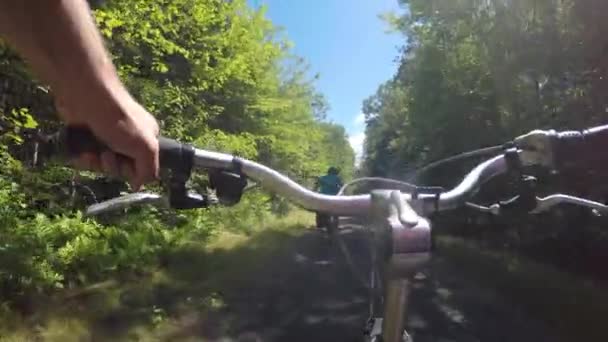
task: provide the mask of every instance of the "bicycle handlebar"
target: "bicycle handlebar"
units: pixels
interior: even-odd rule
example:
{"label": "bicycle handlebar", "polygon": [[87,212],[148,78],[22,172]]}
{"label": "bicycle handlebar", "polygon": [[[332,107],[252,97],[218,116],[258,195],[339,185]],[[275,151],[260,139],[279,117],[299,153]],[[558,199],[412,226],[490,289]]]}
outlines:
{"label": "bicycle handlebar", "polygon": [[[227,154],[203,150],[161,136],[159,140],[160,156],[160,167],[166,169],[188,169],[195,168],[224,170],[242,174],[258,182],[263,188],[283,196],[308,210],[325,212],[337,216],[359,216],[368,214],[371,207],[371,198],[370,194],[351,196],[334,196],[317,193],[305,188],[282,174],[264,165]],[[410,202],[417,202],[418,209],[424,215],[437,211],[453,209],[466,205],[469,198],[473,196],[481,185],[491,178],[507,171],[508,166],[504,155],[499,155],[480,164],[465,176],[462,182],[451,190],[438,194],[425,194],[415,195],[405,192],[401,199]],[[549,166],[554,165],[555,158],[553,149],[557,146],[564,150],[563,146],[576,146],[576,142],[583,141],[588,144],[589,139],[580,139],[585,134],[574,134],[570,132],[558,134],[554,131],[533,131],[528,134],[515,139],[515,145],[519,148],[516,152],[526,165],[538,164]],[[100,152],[108,149],[105,145],[101,144],[89,130],[81,128],[68,127],[53,137],[55,153],[72,158],[82,152]],[[119,207],[128,206],[129,202],[117,200],[113,203]],[[139,199],[152,201],[150,196],[131,196],[135,200]],[[598,130],[590,130],[595,140],[599,139]],[[581,204],[585,201],[574,202],[569,199],[565,202]],[[602,132],[608,132],[608,125],[606,130],[602,128]],[[558,204],[554,200],[551,205]]]}
{"label": "bicycle handlebar", "polygon": [[[276,171],[258,163],[226,154],[198,149],[171,139],[159,137],[160,168],[168,170],[197,168],[208,169],[217,169],[240,173],[260,183],[263,188],[277,193],[300,205],[306,209],[314,211],[324,211],[336,215],[351,215],[355,216],[369,209],[370,203],[370,195],[352,196],[335,196],[323,195],[309,190]],[[66,127],[48,139],[53,147],[53,153],[67,159],[75,157],[84,152],[99,153],[110,149],[99,141],[88,129],[80,127]],[[121,207],[128,205],[127,201],[116,200],[111,207]],[[133,201],[150,197],[146,196],[132,196]]]}
{"label": "bicycle handlebar", "polygon": [[[109,151],[111,149],[96,138],[88,128],[77,126],[67,126],[54,135],[49,138],[54,147],[54,152],[66,158],[74,158],[81,154],[86,152],[99,154],[105,151]],[[163,137],[158,137],[159,147],[159,163],[162,168],[169,169],[180,168],[191,166],[194,151],[193,147],[187,144],[181,143],[175,140]],[[119,154],[119,158],[128,160],[129,158]]]}
{"label": "bicycle handlebar", "polygon": [[[313,211],[319,211],[326,212],[333,215],[354,216],[358,216],[368,212],[370,208],[371,200],[370,195],[344,196],[339,196],[325,195],[317,193],[305,188],[299,184],[278,172],[270,168],[252,161],[236,158],[232,162],[238,164],[243,174],[260,183],[262,187],[270,191],[275,192],[298,204],[304,208]],[[201,151],[197,150],[195,153],[195,166],[198,158],[201,154],[207,155],[207,151]]]}

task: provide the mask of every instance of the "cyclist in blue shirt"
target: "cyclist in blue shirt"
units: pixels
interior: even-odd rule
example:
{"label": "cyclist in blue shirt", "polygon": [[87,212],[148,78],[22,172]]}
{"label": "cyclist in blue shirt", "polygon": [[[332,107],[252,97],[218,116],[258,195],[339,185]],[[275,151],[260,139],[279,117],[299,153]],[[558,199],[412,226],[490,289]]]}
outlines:
{"label": "cyclist in blue shirt", "polygon": [[[339,191],[343,184],[341,179],[339,175],[339,170],[333,166],[328,169],[327,174],[318,178],[316,183],[316,187],[320,193],[328,195],[336,195]],[[316,225],[318,229],[323,227],[328,228],[329,222],[329,215],[321,212],[316,212]]]}

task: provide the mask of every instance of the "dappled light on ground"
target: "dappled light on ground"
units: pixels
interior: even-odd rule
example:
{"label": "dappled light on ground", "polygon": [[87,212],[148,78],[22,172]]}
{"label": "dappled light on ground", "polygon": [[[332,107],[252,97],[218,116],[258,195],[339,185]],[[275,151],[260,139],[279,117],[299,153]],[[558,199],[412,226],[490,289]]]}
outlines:
{"label": "dappled light on ground", "polygon": [[[366,289],[361,286],[325,234],[302,225],[291,229],[268,229],[256,231],[246,238],[222,238],[207,248],[194,245],[184,246],[165,256],[165,268],[147,275],[103,283],[71,294],[45,306],[38,315],[42,318],[36,334],[51,342],[70,335],[85,340],[215,341],[356,341],[361,337],[368,310]],[[416,342],[449,341],[571,341],[567,338],[557,339],[558,331],[538,312],[525,310],[532,300],[526,297],[509,297],[504,290],[489,280],[483,282],[478,279],[487,271],[481,263],[475,264],[454,254],[450,247],[441,243],[430,265],[414,277],[408,308],[408,329]],[[344,241],[352,250],[355,264],[367,269],[369,263],[366,243],[362,230],[354,228],[340,231]],[[506,273],[519,271],[508,264],[493,263],[497,272],[504,267]],[[15,338],[32,335],[32,331],[14,332]],[[570,330],[576,331],[576,322],[571,322]],[[501,281],[505,284],[511,278],[505,277]],[[525,286],[538,286],[531,282]]]}

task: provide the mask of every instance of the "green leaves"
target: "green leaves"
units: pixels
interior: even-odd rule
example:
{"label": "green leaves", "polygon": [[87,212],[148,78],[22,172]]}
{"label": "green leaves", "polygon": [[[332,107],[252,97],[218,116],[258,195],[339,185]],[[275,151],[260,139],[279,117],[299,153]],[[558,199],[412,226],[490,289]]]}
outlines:
{"label": "green leaves", "polygon": [[[603,24],[574,1],[545,0],[541,1],[478,1],[474,0],[438,1],[409,0],[400,2],[409,8],[402,16],[389,15],[384,18],[406,35],[398,73],[383,85],[364,105],[364,111],[371,119],[367,127],[364,165],[369,173],[401,177],[410,169],[439,158],[478,147],[499,144],[527,130],[546,127],[557,128],[582,128],[601,121],[608,102],[599,87],[601,75],[591,76],[600,63],[581,59],[587,51],[595,49],[603,38],[583,46],[581,42]],[[596,3],[594,8],[606,8],[603,4]],[[597,95],[590,95],[597,88]]]}
{"label": "green leaves", "polygon": [[29,111],[29,108],[13,108],[10,112],[1,117],[0,117],[4,123],[2,131],[0,131],[0,141],[4,141],[4,143],[8,143],[19,144],[23,143],[23,139],[20,134],[22,133],[23,129],[35,129],[39,124]]}
{"label": "green leaves", "polygon": [[[200,1],[180,0],[167,3],[160,1],[136,1],[116,0],[96,12],[100,26],[112,30],[110,46],[123,76],[139,98],[160,119],[164,133],[186,141],[198,142],[201,146],[260,160],[293,175],[310,174],[324,169],[332,157],[327,154],[321,159],[311,151],[336,151],[336,156],[343,151],[320,146],[324,144],[323,130],[315,120],[326,108],[307,76],[307,67],[300,59],[288,55],[287,43],[277,37],[274,27],[264,16],[262,11],[254,12],[242,0],[229,2],[213,0]],[[347,145],[345,137],[341,137],[341,146]],[[262,156],[258,152],[261,145],[265,151]]]}
{"label": "green leaves", "polygon": [[[262,11],[252,11],[245,0],[108,0],[93,13],[121,77],[136,99],[157,117],[163,134],[211,150],[233,154],[262,162],[304,183],[324,172],[330,164],[340,167],[347,179],[352,171],[354,157],[342,127],[324,121],[328,105],[312,84],[315,79],[302,59],[291,55],[290,43],[283,39]],[[158,267],[158,256],[179,244],[203,243],[219,229],[251,230],[264,221],[277,201],[261,191],[248,192],[239,205],[230,208],[179,212],[143,209],[132,209],[121,218],[113,218],[105,225],[83,218],[77,211],[93,200],[72,189],[71,182],[104,185],[91,174],[81,172],[77,175],[70,168],[46,165],[42,170],[33,171],[23,167],[31,163],[33,146],[23,132],[39,127],[46,131],[56,129],[58,123],[47,103],[40,100],[40,94],[28,90],[19,95],[27,99],[26,104],[8,108],[1,118],[0,179],[0,262],[4,279],[16,291],[43,291],[94,281],[115,272],[141,270],[151,266]],[[19,71],[20,64],[7,57],[1,45],[0,66]],[[194,187],[204,186],[206,179],[193,179]],[[25,73],[9,74],[21,82]],[[26,164],[11,156],[9,152],[19,156]]]}

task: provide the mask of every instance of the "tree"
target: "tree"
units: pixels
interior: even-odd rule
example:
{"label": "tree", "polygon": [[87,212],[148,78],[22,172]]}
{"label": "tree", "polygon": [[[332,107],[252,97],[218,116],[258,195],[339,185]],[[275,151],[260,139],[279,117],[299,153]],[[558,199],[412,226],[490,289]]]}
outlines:
{"label": "tree", "polygon": [[[310,69],[303,59],[292,54],[289,43],[265,16],[265,9],[251,10],[245,0],[107,0],[90,2],[95,6],[94,14],[121,77],[135,97],[159,119],[162,134],[206,149],[234,154],[261,162],[305,184],[332,165],[340,166],[348,178],[352,172],[354,158],[343,128],[325,121],[328,102],[314,87],[316,76],[310,76]],[[34,170],[28,168],[33,155],[27,132],[35,127],[48,134],[60,126],[52,100],[52,91],[33,78],[17,55],[0,43],[0,205],[0,230],[0,258],[5,266],[0,285],[6,292],[44,291],[93,281],[114,272],[143,269],[151,265],[159,265],[159,255],[187,241],[203,243],[217,228],[252,229],[272,210],[270,195],[259,191],[248,192],[239,205],[226,210],[218,209],[173,212],[136,209],[123,216],[99,222],[84,219],[77,212],[86,204],[84,198],[67,200],[63,193],[73,193],[74,171],[66,167],[50,165]],[[95,188],[108,189],[108,181],[83,172],[79,183]],[[206,184],[204,178],[193,181],[197,186]]]}
{"label": "tree", "polygon": [[[400,58],[401,63],[395,76],[379,88],[377,93],[366,102],[366,110],[371,119],[368,124],[365,165],[372,174],[399,174],[406,165],[419,165],[466,150],[500,143],[534,128],[582,128],[605,119],[606,97],[604,87],[605,72],[600,65],[597,51],[599,32],[593,22],[599,20],[594,14],[602,5],[588,3],[595,11],[573,1],[510,1],[494,0],[424,1],[400,1],[409,10],[401,16],[395,14],[386,16],[387,21],[406,37]],[[595,43],[582,44],[589,38],[594,37]]]}

